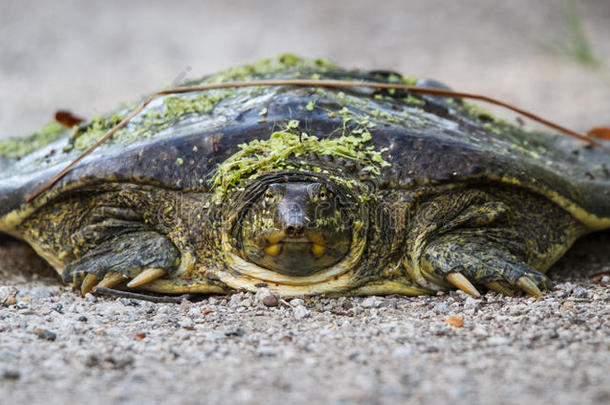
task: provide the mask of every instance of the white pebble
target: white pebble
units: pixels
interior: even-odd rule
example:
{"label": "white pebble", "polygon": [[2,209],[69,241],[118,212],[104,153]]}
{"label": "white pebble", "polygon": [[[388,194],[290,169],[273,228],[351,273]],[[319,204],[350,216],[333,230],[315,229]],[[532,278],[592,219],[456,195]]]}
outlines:
{"label": "white pebble", "polygon": [[293,312],[294,314],[295,319],[300,320],[306,318],[310,316],[310,312],[309,311],[306,307],[302,305],[299,305],[295,307]]}

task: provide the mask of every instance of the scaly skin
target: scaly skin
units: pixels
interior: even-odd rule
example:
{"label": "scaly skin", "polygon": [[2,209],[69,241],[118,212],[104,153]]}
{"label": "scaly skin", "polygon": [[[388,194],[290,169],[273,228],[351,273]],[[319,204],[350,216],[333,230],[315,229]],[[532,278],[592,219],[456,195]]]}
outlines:
{"label": "scaly skin", "polygon": [[[243,234],[240,226],[253,226],[252,222],[238,222],[241,215],[231,209],[247,210],[249,206],[239,206],[240,198],[254,188],[231,194],[232,206],[210,204],[210,194],[182,193],[150,187],[116,184],[106,184],[84,198],[82,192],[44,207],[25,221],[17,230],[45,257],[59,258],[54,265],[65,281],[81,287],[85,293],[106,277],[107,283],[167,293],[202,292],[229,292],[243,287],[255,291],[262,281],[282,295],[292,296],[316,293],[343,295],[402,293],[412,295],[422,294],[459,287],[474,295],[483,287],[509,294],[523,290],[534,295],[550,287],[550,282],[543,274],[586,229],[562,209],[542,198],[526,191],[508,187],[498,188],[488,185],[447,188],[427,187],[399,192],[377,191],[377,196],[360,207],[369,214],[363,218],[362,231],[354,229],[350,236],[353,255],[355,245],[365,246],[359,256],[339,274],[326,277],[330,269],[323,269],[306,276],[284,274],[263,269],[251,262],[240,247],[245,243],[240,237],[261,235],[261,229],[251,228]],[[473,290],[459,278],[448,275],[460,273],[474,286]],[[235,264],[235,257],[248,264],[245,268]],[[256,197],[264,199],[267,188],[262,186],[263,194]],[[338,187],[329,183],[329,190]],[[261,255],[269,255],[261,248]]]}

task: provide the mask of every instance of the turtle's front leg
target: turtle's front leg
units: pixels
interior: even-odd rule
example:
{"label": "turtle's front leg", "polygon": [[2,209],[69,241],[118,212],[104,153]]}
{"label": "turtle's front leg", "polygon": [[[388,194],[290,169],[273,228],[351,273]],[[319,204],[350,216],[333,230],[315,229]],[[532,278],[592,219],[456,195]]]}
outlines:
{"label": "turtle's front leg", "polygon": [[[129,232],[123,233],[103,241],[98,241],[81,256],[64,267],[62,275],[64,282],[72,283],[76,288],[80,283],[80,288],[83,295],[90,291],[94,286],[112,287],[128,280],[127,287],[131,288],[148,283],[177,269],[181,252],[165,236],[153,231],[143,229],[139,230],[133,229]],[[107,220],[101,228],[110,226],[119,220]],[[79,232],[79,236],[87,232]],[[91,232],[90,228],[83,230]]]}
{"label": "turtle's front leg", "polygon": [[492,241],[484,235],[474,235],[470,232],[458,232],[443,236],[429,243],[425,249],[419,263],[420,269],[426,278],[440,285],[448,283],[474,296],[479,296],[477,289],[472,283],[485,286],[490,289],[508,295],[514,295],[520,290],[534,296],[541,296],[541,290],[547,290],[552,286],[552,282],[547,277],[524,262],[499,243]]}
{"label": "turtle's front leg", "polygon": [[513,295],[522,291],[534,296],[540,296],[542,291],[550,289],[553,283],[539,269],[544,271],[561,256],[581,232],[581,228],[570,215],[548,201],[524,191],[479,189],[464,189],[434,197],[420,206],[412,222],[407,236],[408,250],[404,263],[409,277],[424,288],[439,290],[456,287],[474,296],[479,296],[477,285],[508,295]]}

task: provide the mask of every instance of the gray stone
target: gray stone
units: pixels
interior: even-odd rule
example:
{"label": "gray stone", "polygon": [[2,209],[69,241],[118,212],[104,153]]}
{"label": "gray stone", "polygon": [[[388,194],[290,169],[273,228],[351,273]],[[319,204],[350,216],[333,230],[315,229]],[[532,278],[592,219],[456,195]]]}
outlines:
{"label": "gray stone", "polygon": [[382,306],[383,305],[383,301],[384,300],[379,297],[375,296],[371,296],[366,298],[362,301],[361,306],[365,308],[378,308]]}
{"label": "gray stone", "polygon": [[297,305],[294,309],[293,311],[294,315],[294,319],[301,320],[310,316],[310,312],[309,311],[305,306],[301,305]]}
{"label": "gray stone", "polygon": [[289,303],[293,306],[304,305],[305,303],[303,299],[297,298],[295,298],[289,301]]}
{"label": "gray stone", "polygon": [[579,298],[583,298],[587,297],[587,290],[583,288],[580,286],[576,286],[573,290],[572,294],[573,294],[574,297]]}

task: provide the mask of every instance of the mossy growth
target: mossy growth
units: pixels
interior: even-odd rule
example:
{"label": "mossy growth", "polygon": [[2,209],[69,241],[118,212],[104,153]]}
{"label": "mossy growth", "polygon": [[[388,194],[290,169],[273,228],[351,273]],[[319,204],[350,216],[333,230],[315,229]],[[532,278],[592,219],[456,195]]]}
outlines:
{"label": "mossy growth", "polygon": [[402,83],[406,85],[413,86],[414,86],[418,83],[419,79],[420,78],[409,76],[407,77],[403,77],[402,79]]}
{"label": "mossy growth", "polygon": [[[116,113],[108,117],[96,117],[78,126],[73,127],[72,138],[72,147],[77,150],[83,150],[94,144],[109,130],[121,121],[124,117],[124,115],[120,113]],[[116,133],[114,139],[121,139],[131,133],[124,128]]]}
{"label": "mossy growth", "polygon": [[[232,93],[228,91],[211,91],[189,94],[164,96],[162,103],[159,107],[146,109],[139,117],[133,119],[128,126],[118,131],[113,137],[113,142],[127,143],[152,135],[171,126],[191,114],[210,114],[216,105]],[[104,134],[120,122],[127,114],[129,110],[123,110],[107,117],[97,117],[76,128],[73,133],[73,147],[77,150],[83,150],[89,147],[99,140]]]}
{"label": "mossy growth", "polygon": [[479,105],[463,101],[462,104],[464,111],[468,114],[472,116],[476,119],[485,123],[491,123],[499,125],[509,125],[508,122],[496,116],[492,113]]}
{"label": "mossy growth", "polygon": [[322,72],[330,70],[338,69],[337,65],[325,59],[320,58],[316,59],[307,59],[299,57],[291,53],[285,53],[272,58],[263,59],[251,64],[230,68],[209,76],[198,82],[203,83],[216,83],[230,81],[237,81],[250,80],[256,77],[263,77],[269,75],[273,75],[285,72],[290,73],[292,77],[299,78],[302,73],[307,74],[304,78],[309,78],[316,79],[312,75],[311,71]]}
{"label": "mossy growth", "polygon": [[165,97],[163,101],[165,108],[162,118],[167,119],[180,117],[190,113],[208,113],[212,111],[215,105],[229,95],[229,91],[215,92],[208,91],[198,94],[195,96],[171,96]]}
{"label": "mossy growth", "polygon": [[[225,195],[231,190],[242,187],[246,181],[254,179],[265,173],[283,170],[314,170],[306,164],[306,158],[311,152],[321,156],[328,155],[358,161],[366,170],[375,175],[379,175],[381,167],[390,166],[389,162],[383,159],[382,152],[374,150],[374,146],[366,144],[373,138],[367,130],[358,134],[322,139],[305,133],[297,134],[289,131],[299,125],[297,121],[291,121],[285,130],[272,133],[268,140],[254,140],[246,144],[239,145],[240,150],[217,167],[212,181],[213,185],[214,201],[219,204]],[[295,161],[300,157],[304,157],[304,165],[295,166]]]}
{"label": "mossy growth", "polygon": [[410,104],[418,106],[422,106],[426,104],[426,101],[420,98],[413,96],[409,94],[404,100],[407,104]]}
{"label": "mossy growth", "polygon": [[38,131],[24,139],[11,139],[0,141],[0,156],[8,158],[20,158],[47,145],[60,137],[67,130],[66,127],[55,121],[51,121]]}

